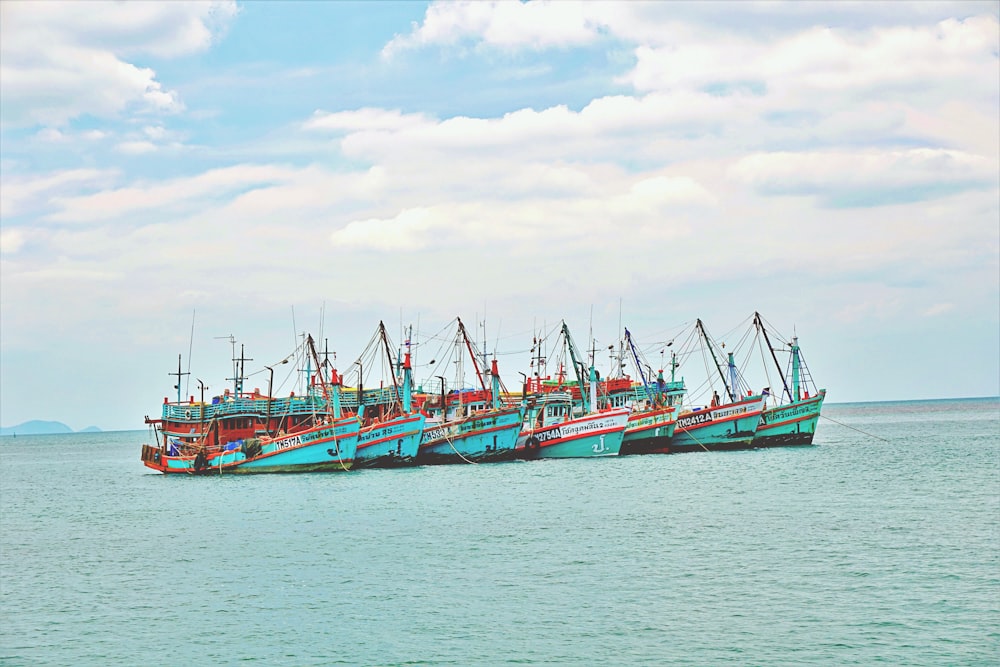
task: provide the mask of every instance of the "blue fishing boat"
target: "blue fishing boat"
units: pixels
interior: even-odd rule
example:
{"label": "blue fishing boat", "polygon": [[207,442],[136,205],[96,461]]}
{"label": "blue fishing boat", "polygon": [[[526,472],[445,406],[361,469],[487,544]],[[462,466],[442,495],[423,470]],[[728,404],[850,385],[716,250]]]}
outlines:
{"label": "blue fishing boat", "polygon": [[[754,312],[754,325],[778,371],[783,385],[782,391],[769,397],[769,404],[764,410],[752,445],[758,447],[808,445],[812,443],[826,393],[826,389],[817,389],[809,373],[796,336],[792,336],[786,347],[775,348],[759,313]],[[783,372],[777,356],[778,352],[788,352],[787,370]]]}
{"label": "blue fishing boat", "polygon": [[[313,378],[313,392],[321,392],[323,409],[314,415],[312,424],[293,433],[282,432],[220,442],[207,436],[180,438],[161,431],[162,441],[157,446],[143,445],[141,459],[147,467],[166,474],[231,474],[277,472],[349,471],[354,463],[360,426],[356,418],[341,416],[339,397],[339,380],[335,370],[329,386],[322,378],[320,370]],[[311,337],[307,337],[307,344],[313,359],[320,366]]]}
{"label": "blue fishing boat", "polygon": [[724,399],[714,390],[710,405],[684,409],[678,416],[674,433],[669,446],[672,453],[698,451],[747,449],[753,447],[753,443],[764,407],[767,391],[757,394],[751,392],[738,372],[732,353],[728,353],[727,372],[723,372],[716,353],[716,346],[705,331],[702,321],[697,319],[695,330],[711,360],[708,366],[714,366],[721,378],[724,394]]}
{"label": "blue fishing boat", "polygon": [[[576,375],[576,386],[580,391],[580,402],[574,401],[574,395],[559,382],[554,385],[542,382],[540,375],[527,380],[523,394],[526,411],[526,419],[518,439],[517,446],[519,457],[528,459],[549,458],[571,458],[617,456],[620,451],[631,407],[609,407],[598,409],[597,392],[598,382],[592,359],[589,368],[589,383],[584,383],[583,375],[584,364],[580,361],[567,325],[563,321],[560,335]],[[564,377],[560,368],[559,378]]]}
{"label": "blue fishing boat", "polygon": [[199,398],[192,396],[187,400],[181,400],[182,378],[191,374],[181,370],[181,358],[179,354],[177,371],[169,374],[176,377],[176,401],[164,397],[159,418],[145,417],[145,421],[155,433],[160,449],[166,452],[166,443],[171,442],[184,450],[195,447],[222,448],[233,442],[241,442],[252,438],[271,437],[280,433],[293,434],[311,428],[318,420],[329,416],[329,406],[314,382],[305,392],[277,398],[273,392],[274,367],[288,363],[293,359],[302,359],[306,377],[313,377],[306,340],[283,360],[271,366],[265,366],[270,372],[266,394],[257,387],[251,391],[244,389],[246,356],[242,344],[237,357],[235,338],[229,337],[233,348],[233,369],[232,386],[219,395],[205,398],[206,385],[199,380],[201,389]]}
{"label": "blue fishing boat", "polygon": [[421,395],[422,410],[429,415],[420,444],[417,459],[420,464],[465,463],[511,460],[515,458],[515,449],[524,414],[522,406],[502,405],[500,381],[496,358],[492,360],[489,376],[491,388],[487,390],[476,352],[462,322],[459,317],[456,344],[460,361],[467,349],[481,389],[469,391],[461,390],[445,391],[445,379],[441,377],[441,392],[439,396]]}
{"label": "blue fishing boat", "polygon": [[[384,323],[380,321],[376,335],[356,363],[358,367],[358,386],[355,392],[345,392],[348,408],[353,410],[362,424],[358,442],[355,467],[370,468],[415,465],[426,416],[413,408],[412,371],[409,351],[402,360],[393,361],[390,344]],[[363,390],[363,367],[375,365],[364,362],[373,351],[380,356],[384,351],[389,368],[395,369],[391,374],[392,386],[371,390]]]}
{"label": "blue fishing boat", "polygon": [[[666,382],[661,368],[655,381],[646,375],[646,369],[652,369],[636,346],[628,329],[625,329],[625,342],[635,364],[641,383],[631,382],[627,376],[618,380],[609,379],[606,384],[609,403],[614,406],[631,405],[631,411],[625,432],[620,455],[670,453],[670,445],[676,426],[676,418],[685,390],[683,382],[676,382],[673,373],[677,366],[675,354],[671,356],[671,380]],[[623,356],[620,352],[617,367],[624,368]]]}

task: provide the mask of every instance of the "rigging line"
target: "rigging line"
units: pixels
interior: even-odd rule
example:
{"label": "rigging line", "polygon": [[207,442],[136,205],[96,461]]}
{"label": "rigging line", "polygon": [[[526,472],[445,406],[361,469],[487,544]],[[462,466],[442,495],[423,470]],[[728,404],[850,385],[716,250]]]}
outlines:
{"label": "rigging line", "polygon": [[849,425],[831,418],[825,415],[820,414],[821,417],[839,425],[850,429],[873,438],[887,443],[891,443],[892,441],[875,435]]}

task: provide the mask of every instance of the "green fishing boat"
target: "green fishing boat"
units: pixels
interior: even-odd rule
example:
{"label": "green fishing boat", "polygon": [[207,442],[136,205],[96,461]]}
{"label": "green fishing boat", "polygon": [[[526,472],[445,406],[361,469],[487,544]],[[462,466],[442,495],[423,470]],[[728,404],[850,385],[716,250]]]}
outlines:
{"label": "green fishing boat", "polygon": [[[754,325],[780,374],[783,386],[781,393],[772,394],[764,411],[752,444],[756,447],[811,445],[826,394],[826,389],[817,389],[809,373],[799,346],[797,336],[793,335],[787,345],[777,348],[773,345],[760,313],[754,312]],[[787,368],[783,370],[777,355],[780,351],[788,354]]]}

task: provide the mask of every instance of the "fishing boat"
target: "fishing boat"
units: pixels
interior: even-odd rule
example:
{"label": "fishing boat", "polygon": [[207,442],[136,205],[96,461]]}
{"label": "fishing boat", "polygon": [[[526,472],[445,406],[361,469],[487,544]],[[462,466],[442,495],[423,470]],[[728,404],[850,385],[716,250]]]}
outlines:
{"label": "fishing boat", "polygon": [[[157,445],[143,444],[141,459],[148,468],[167,474],[232,474],[278,472],[340,471],[350,470],[353,464],[358,440],[359,424],[357,418],[341,416],[339,397],[339,379],[335,370],[329,384],[321,378],[322,370],[312,376],[311,402],[317,407],[307,424],[302,423],[292,433],[281,430],[273,434],[267,430],[267,417],[261,423],[259,411],[250,411],[248,416],[236,417],[233,410],[211,415],[212,423],[243,420],[242,424],[234,423],[225,428],[207,427],[200,431],[176,432],[171,420],[152,420],[158,441]],[[317,369],[321,369],[312,339],[308,337],[306,342]],[[262,423],[266,426],[263,433],[254,432],[253,436],[241,437],[250,429]],[[264,407],[265,416],[270,413],[271,404]],[[241,362],[246,360],[241,353]]]}
{"label": "fishing boat", "polygon": [[[767,391],[756,394],[751,392],[736,367],[733,354],[729,353],[725,373],[719,362],[715,344],[706,333],[702,321],[698,319],[694,330],[702,345],[701,350],[710,356],[711,362],[706,365],[715,368],[721,379],[725,397],[720,397],[715,389],[709,406],[686,407],[678,416],[675,430],[669,446],[671,453],[699,451],[748,449],[753,447],[753,443],[764,407]],[[706,380],[710,383],[715,379],[711,377]]]}
{"label": "fishing boat", "polygon": [[[626,327],[624,341],[634,361],[641,383],[632,382],[627,375],[617,380],[609,379],[605,384],[609,404],[615,407],[632,404],[620,455],[670,453],[670,445],[676,426],[676,414],[681,405],[685,389],[683,383],[675,381],[673,373],[677,366],[676,357],[671,357],[671,381],[665,381],[662,368],[655,380],[647,376],[646,371],[650,366],[637,348],[630,332]],[[616,370],[620,371],[624,367],[623,354],[619,352]]]}
{"label": "fishing boat", "polygon": [[233,386],[219,395],[206,400],[204,383],[200,381],[200,401],[191,396],[188,400],[181,400],[181,378],[191,373],[181,371],[181,359],[179,355],[177,372],[168,374],[176,377],[177,398],[174,402],[164,397],[159,418],[145,417],[145,421],[162,439],[175,440],[183,444],[195,442],[210,447],[217,447],[251,438],[269,437],[279,433],[294,434],[309,428],[327,415],[328,409],[320,392],[312,391],[281,397],[273,397],[274,368],[304,356],[305,376],[312,377],[312,360],[308,358],[305,339],[297,349],[280,361],[265,368],[270,372],[267,393],[263,394],[259,388],[244,392],[246,360],[244,345],[240,347],[240,354],[236,356],[235,341],[231,336],[230,341],[233,345]]}
{"label": "fishing boat", "polygon": [[[345,401],[348,409],[353,411],[362,424],[358,440],[355,467],[364,468],[395,467],[414,465],[427,416],[413,407],[412,370],[409,351],[403,359],[392,360],[391,345],[384,324],[381,320],[375,335],[355,365],[359,368],[357,390],[345,392]],[[365,366],[371,368],[384,352],[384,362],[391,378],[391,385],[369,390],[363,388]]]}
{"label": "fishing boat", "polygon": [[[422,394],[418,398],[422,411],[429,416],[420,443],[416,461],[421,464],[470,463],[511,460],[515,458],[515,448],[525,412],[520,405],[502,405],[501,386],[496,358],[492,360],[489,374],[491,387],[487,390],[479,359],[461,319],[457,318],[457,334],[455,342],[458,382],[463,383],[463,365],[464,351],[468,352],[479,385],[478,389],[457,389],[446,393],[445,377],[437,376],[441,381],[441,390],[439,395]],[[450,356],[441,355],[442,362],[450,361]]]}
{"label": "fishing boat", "polygon": [[[775,348],[759,313],[755,312],[753,322],[756,330],[760,335],[760,342],[777,368],[783,386],[781,392],[771,396],[761,416],[760,422],[752,444],[756,447],[811,445],[826,394],[826,389],[817,389],[813,382],[800,349],[797,336],[792,336],[786,347]],[[788,363],[784,373],[777,356],[777,352],[788,352]]]}
{"label": "fishing boat", "polygon": [[597,397],[598,380],[592,358],[589,367],[589,383],[585,383],[583,377],[584,364],[579,358],[567,325],[563,321],[560,334],[564,350],[568,352],[575,373],[580,399],[576,402],[565,378],[562,363],[555,385],[543,379],[540,372],[527,380],[522,394],[526,408],[526,418],[516,445],[520,457],[525,459],[603,457],[619,455],[631,410],[630,406],[599,408]]}

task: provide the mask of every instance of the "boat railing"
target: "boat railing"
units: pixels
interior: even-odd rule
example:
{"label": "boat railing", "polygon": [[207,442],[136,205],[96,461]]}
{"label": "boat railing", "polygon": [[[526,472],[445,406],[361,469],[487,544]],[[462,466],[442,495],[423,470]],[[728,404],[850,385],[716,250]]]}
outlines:
{"label": "boat railing", "polygon": [[162,413],[163,419],[171,421],[198,421],[242,415],[264,415],[269,414],[276,416],[294,414],[311,414],[323,406],[322,399],[312,396],[293,396],[282,398],[225,398],[213,403],[190,402],[184,403],[164,403]]}
{"label": "boat railing", "polygon": [[[385,387],[376,389],[363,389],[363,402],[365,406],[386,405],[393,404],[401,401],[402,393],[401,389],[394,387]],[[354,411],[358,406],[358,392],[356,388],[345,388],[341,390],[341,403],[343,407]]]}

